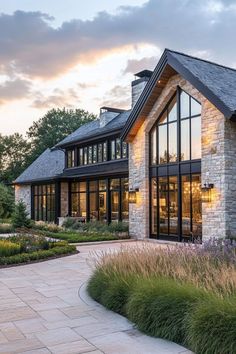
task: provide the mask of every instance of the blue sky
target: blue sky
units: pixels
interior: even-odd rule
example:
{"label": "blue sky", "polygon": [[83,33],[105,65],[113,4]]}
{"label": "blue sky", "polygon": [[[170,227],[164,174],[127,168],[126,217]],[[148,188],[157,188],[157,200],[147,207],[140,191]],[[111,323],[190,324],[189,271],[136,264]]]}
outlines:
{"label": "blue sky", "polygon": [[58,1],[54,0],[0,0],[0,134],[7,134],[17,132],[24,133],[33,122],[41,117],[51,108],[82,108],[98,114],[100,106],[107,105],[123,108],[130,108],[130,84],[134,73],[145,68],[153,69],[165,47],[184,52],[231,66],[236,67],[236,48],[235,44],[236,22],[236,0],[112,0],[91,0],[87,1],[75,0]]}

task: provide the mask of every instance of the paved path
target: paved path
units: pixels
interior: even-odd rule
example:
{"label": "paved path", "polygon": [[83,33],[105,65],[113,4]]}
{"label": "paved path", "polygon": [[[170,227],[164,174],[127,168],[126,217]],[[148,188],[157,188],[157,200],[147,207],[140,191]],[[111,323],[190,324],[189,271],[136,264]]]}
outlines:
{"label": "paved path", "polygon": [[[27,354],[46,354],[50,353],[61,354],[72,354],[86,353],[97,354],[101,353],[114,354],[151,354],[155,353],[164,354],[190,353],[184,348],[175,344],[159,339],[155,339],[144,335],[137,331],[128,320],[107,310],[89,298],[86,292],[86,282],[91,272],[91,263],[92,257],[90,250],[117,249],[120,243],[107,245],[92,245],[79,247],[81,253],[76,255],[40,263],[4,269],[0,269],[0,354],[22,353]],[[130,243],[128,247],[133,247],[136,243]]]}

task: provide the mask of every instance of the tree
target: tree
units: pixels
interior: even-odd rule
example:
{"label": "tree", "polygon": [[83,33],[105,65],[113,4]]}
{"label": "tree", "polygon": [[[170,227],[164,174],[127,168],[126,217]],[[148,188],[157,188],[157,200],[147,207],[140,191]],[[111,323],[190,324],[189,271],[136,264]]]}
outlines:
{"label": "tree", "polygon": [[16,133],[11,135],[7,136],[0,135],[0,182],[8,183],[13,181],[16,177],[20,175],[25,168],[26,164],[27,158],[30,152],[30,144],[26,141],[22,135]]}
{"label": "tree", "polygon": [[26,209],[26,206],[23,201],[19,201],[15,206],[14,212],[12,216],[12,224],[14,228],[20,228],[24,227],[29,228],[31,225],[31,221],[28,216],[28,213]]}
{"label": "tree", "polygon": [[72,110],[68,110],[64,109],[53,109],[47,112],[44,117],[33,123],[33,125],[28,129],[27,136],[31,139],[32,150],[30,158],[28,161],[28,165],[39,156],[46,148],[50,148],[77,129],[82,125],[96,119],[95,115],[83,110],[79,109]]}
{"label": "tree", "polygon": [[6,186],[1,183],[0,184],[0,217],[2,218],[6,218],[10,216],[14,208],[14,200],[13,193],[11,188]]}

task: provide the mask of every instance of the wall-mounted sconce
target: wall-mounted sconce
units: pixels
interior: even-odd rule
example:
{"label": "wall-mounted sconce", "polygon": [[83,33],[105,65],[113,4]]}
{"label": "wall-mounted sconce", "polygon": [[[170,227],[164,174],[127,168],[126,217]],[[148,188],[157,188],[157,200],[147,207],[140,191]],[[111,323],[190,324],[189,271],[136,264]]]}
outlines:
{"label": "wall-mounted sconce", "polygon": [[205,183],[203,187],[202,188],[202,202],[208,203],[211,202],[212,197],[212,193],[211,192],[214,187],[214,184]]}
{"label": "wall-mounted sconce", "polygon": [[134,188],[136,189],[130,189],[129,192],[129,203],[136,203],[137,201],[137,192],[139,192],[139,188]]}

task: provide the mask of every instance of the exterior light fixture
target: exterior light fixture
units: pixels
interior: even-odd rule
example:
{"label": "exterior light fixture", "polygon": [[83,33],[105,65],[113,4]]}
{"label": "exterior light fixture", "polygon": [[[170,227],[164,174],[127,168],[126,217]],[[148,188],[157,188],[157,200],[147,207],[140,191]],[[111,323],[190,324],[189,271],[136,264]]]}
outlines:
{"label": "exterior light fixture", "polygon": [[203,187],[202,188],[202,202],[207,203],[211,202],[212,193],[211,192],[214,187],[214,184],[205,183]]}
{"label": "exterior light fixture", "polygon": [[129,192],[129,199],[128,197],[129,203],[136,203],[137,201],[137,192],[139,192],[139,188],[134,188],[136,189],[130,189]]}

